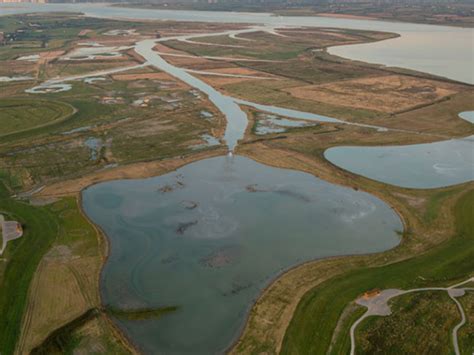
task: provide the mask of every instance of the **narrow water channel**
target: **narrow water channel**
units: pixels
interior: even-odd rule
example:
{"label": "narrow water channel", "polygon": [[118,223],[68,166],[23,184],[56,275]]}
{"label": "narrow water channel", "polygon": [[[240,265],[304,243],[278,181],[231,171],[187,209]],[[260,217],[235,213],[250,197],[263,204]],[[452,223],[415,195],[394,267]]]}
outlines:
{"label": "narrow water channel", "polygon": [[201,91],[207,95],[209,99],[225,116],[227,120],[227,124],[224,137],[230,151],[233,151],[236,146],[239,139],[242,139],[248,122],[246,113],[240,107],[233,99],[227,96],[223,95],[211,86],[182,69],[172,65],[167,62],[153,49],[156,44],[156,40],[142,40],[136,44],[135,51],[146,59],[149,63],[179,79],[191,86]]}

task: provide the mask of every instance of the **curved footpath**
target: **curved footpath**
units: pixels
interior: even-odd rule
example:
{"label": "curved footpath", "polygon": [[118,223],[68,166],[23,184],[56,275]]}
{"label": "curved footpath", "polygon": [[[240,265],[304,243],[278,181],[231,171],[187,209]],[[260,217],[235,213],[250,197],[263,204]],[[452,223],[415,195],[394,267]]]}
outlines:
{"label": "curved footpath", "polygon": [[445,288],[441,287],[433,287],[419,288],[407,290],[393,289],[387,289],[382,291],[373,297],[361,297],[355,301],[358,304],[366,307],[367,311],[359,318],[353,324],[350,329],[350,333],[351,347],[350,354],[355,355],[356,344],[355,337],[355,331],[358,325],[365,319],[370,316],[387,316],[391,314],[391,310],[388,302],[392,299],[399,296],[415,292],[434,291],[446,291],[451,299],[456,303],[461,316],[461,321],[452,329],[452,337],[453,347],[456,355],[460,355],[457,333],[459,329],[463,326],[466,321],[465,311],[459,301],[456,298],[464,295],[466,291],[474,291],[474,288],[469,287],[465,288],[461,288],[459,287],[474,280],[474,276],[462,282]]}

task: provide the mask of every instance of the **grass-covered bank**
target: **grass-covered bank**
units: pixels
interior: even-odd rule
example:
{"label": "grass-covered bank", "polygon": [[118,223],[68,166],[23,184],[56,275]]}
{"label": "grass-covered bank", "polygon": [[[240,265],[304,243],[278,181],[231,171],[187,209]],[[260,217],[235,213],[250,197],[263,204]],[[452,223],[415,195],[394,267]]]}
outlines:
{"label": "grass-covered bank", "polygon": [[[1,114],[0,123],[2,127],[2,133],[0,136],[3,137],[15,135],[15,139],[19,137],[20,133],[24,133],[59,122],[68,118],[74,113],[74,108],[70,105],[59,101],[35,99],[31,98],[0,99],[0,110]],[[25,133],[23,136],[27,136]]]}
{"label": "grass-covered bank", "polygon": [[115,332],[103,317],[98,317],[86,311],[100,307],[98,284],[99,273],[102,263],[101,240],[93,226],[83,217],[75,197],[63,198],[43,206],[36,206],[13,198],[10,189],[3,184],[10,181],[5,174],[0,181],[0,212],[9,220],[17,220],[23,225],[24,233],[22,237],[9,243],[0,260],[0,354],[29,353],[34,349],[38,351],[52,349],[78,349],[88,353],[95,346],[100,346],[110,353],[123,354],[129,353],[123,341],[116,336]]}
{"label": "grass-covered bank", "polygon": [[58,224],[52,213],[45,208],[36,207],[11,199],[5,187],[0,181],[0,211],[5,212],[10,217],[22,223],[24,230],[23,237],[9,243],[0,263],[0,352],[5,355],[13,353],[20,334],[22,318],[26,308],[29,286],[39,263],[54,241],[58,232]]}
{"label": "grass-covered bank", "polygon": [[[325,353],[330,346],[333,333],[339,318],[346,306],[365,291],[376,288],[410,288],[427,286],[448,285],[454,281],[469,277],[474,269],[474,221],[471,216],[474,209],[474,190],[471,189],[462,196],[454,207],[455,224],[457,229],[455,237],[445,242],[419,257],[382,267],[358,269],[327,281],[305,294],[299,304],[286,332],[282,347],[282,354],[307,353]],[[346,341],[344,347],[334,347],[338,353],[347,353],[349,345]],[[340,334],[335,343],[344,342],[348,334]]]}
{"label": "grass-covered bank", "polygon": [[100,314],[97,309],[93,308],[86,311],[82,315],[52,332],[41,345],[34,348],[31,352],[32,355],[50,354],[53,353],[70,353],[79,341],[79,339],[73,335],[74,330],[95,318]]}
{"label": "grass-covered bank", "polygon": [[57,235],[50,249],[43,257],[36,271],[28,292],[28,301],[22,323],[21,335],[16,348],[17,353],[67,353],[73,350],[88,353],[93,352],[95,347],[99,347],[108,353],[121,354],[129,354],[128,345],[109,323],[102,311],[99,293],[99,274],[104,261],[104,242],[100,234],[81,212],[78,199],[74,197],[63,197],[45,206],[55,217],[59,226]]}

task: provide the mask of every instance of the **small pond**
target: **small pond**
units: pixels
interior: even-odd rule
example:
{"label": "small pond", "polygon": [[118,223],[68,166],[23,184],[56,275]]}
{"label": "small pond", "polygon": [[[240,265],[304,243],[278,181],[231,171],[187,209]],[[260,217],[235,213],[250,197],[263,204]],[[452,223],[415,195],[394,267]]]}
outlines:
{"label": "small pond", "polygon": [[357,174],[382,182],[398,186],[410,188],[435,188],[463,183],[474,180],[474,135],[463,139],[455,139],[431,143],[400,146],[386,146],[366,147],[346,146],[330,148],[324,152],[324,157],[337,166]]}
{"label": "small pond", "polygon": [[460,118],[465,120],[471,123],[474,123],[474,111],[464,111],[466,112],[461,112],[459,115]]}

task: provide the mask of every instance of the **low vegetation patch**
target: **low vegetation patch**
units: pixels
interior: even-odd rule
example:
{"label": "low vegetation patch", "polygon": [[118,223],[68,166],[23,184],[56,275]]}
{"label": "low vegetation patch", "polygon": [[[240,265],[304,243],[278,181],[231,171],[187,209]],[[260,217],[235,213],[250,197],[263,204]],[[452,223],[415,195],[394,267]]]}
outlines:
{"label": "low vegetation patch", "polygon": [[43,100],[31,98],[26,98],[22,99],[0,99],[0,114],[1,136],[9,135],[20,132],[25,131],[55,123],[70,117],[74,110],[72,106],[62,102],[50,100]]}
{"label": "low vegetation patch", "polygon": [[179,307],[173,306],[172,306],[153,309],[155,308],[131,309],[120,309],[111,307],[107,307],[105,310],[106,313],[112,316],[116,317],[120,319],[131,320],[139,320],[156,319],[161,317],[169,313],[177,311]]}
{"label": "low vegetation patch", "polygon": [[8,192],[0,180],[0,211],[6,211],[24,226],[24,236],[9,243],[3,257],[2,263],[6,263],[4,270],[0,275],[0,321],[0,353],[5,354],[12,354],[19,337],[21,326],[22,318],[26,310],[28,292],[30,284],[39,263],[52,244],[58,233],[58,227],[57,222],[53,214],[45,208],[31,206],[25,203],[14,200],[8,197]]}
{"label": "low vegetation patch", "polygon": [[31,355],[43,355],[57,353],[67,353],[78,343],[79,339],[75,338],[73,334],[74,330],[78,328],[99,315],[99,311],[96,309],[89,309],[89,310],[65,325],[51,333],[48,337],[42,344],[31,351]]}
{"label": "low vegetation patch", "polygon": [[447,354],[452,351],[451,330],[461,319],[456,305],[444,290],[411,294],[394,299],[391,303],[392,315],[384,317],[370,317],[361,324],[357,331],[356,336],[357,352],[365,354],[383,353],[388,354]]}
{"label": "low vegetation patch", "polygon": [[[458,337],[460,349],[463,354],[470,354],[474,353],[474,291],[469,291],[462,297],[458,299],[462,305],[464,309],[466,316],[466,324],[462,327],[460,329],[458,333]],[[469,284],[464,285],[467,287],[474,287],[474,283],[472,282]]]}

